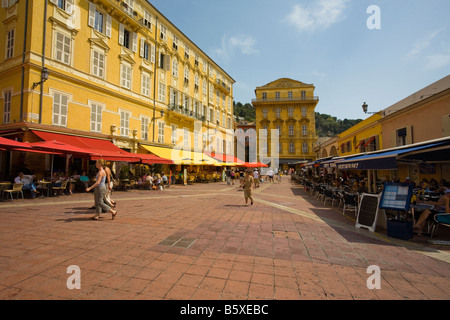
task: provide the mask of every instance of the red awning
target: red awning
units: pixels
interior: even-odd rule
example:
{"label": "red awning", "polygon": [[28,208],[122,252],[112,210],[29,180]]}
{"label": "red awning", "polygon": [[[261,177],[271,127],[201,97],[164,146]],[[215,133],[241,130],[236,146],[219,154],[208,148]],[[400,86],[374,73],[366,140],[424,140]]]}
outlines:
{"label": "red awning", "polygon": [[205,151],[205,154],[209,156],[225,163],[230,163],[245,164],[245,162],[232,155],[219,154],[215,153],[206,153]]}
{"label": "red awning", "polygon": [[256,163],[245,163],[240,165],[240,166],[248,168],[252,168],[265,167],[269,167],[268,165],[258,162]]}
{"label": "red awning", "polygon": [[363,148],[364,147],[365,148],[366,147],[372,142],[374,141],[376,137],[375,136],[371,138],[364,144]]}
{"label": "red awning", "polygon": [[67,154],[73,154],[81,156],[100,156],[91,149],[85,149],[81,148],[54,140],[52,141],[45,141],[30,143],[30,146],[36,149],[41,150],[52,152]]}
{"label": "red awning", "polygon": [[107,140],[104,140],[67,135],[33,130],[32,132],[44,141],[52,141],[54,140],[92,152],[89,159],[94,160],[102,159],[110,161],[141,162],[141,160],[138,156],[125,151],[117,147],[111,142]]}
{"label": "red awning", "polygon": [[359,148],[362,144],[364,144],[365,141],[363,140],[361,140],[357,146],[356,145],[355,149]]}
{"label": "red awning", "polygon": [[[0,146],[5,149],[18,148],[27,149],[31,149],[31,148],[28,143],[19,142],[14,140],[1,137],[0,138]],[[22,151],[21,149],[20,151]]]}

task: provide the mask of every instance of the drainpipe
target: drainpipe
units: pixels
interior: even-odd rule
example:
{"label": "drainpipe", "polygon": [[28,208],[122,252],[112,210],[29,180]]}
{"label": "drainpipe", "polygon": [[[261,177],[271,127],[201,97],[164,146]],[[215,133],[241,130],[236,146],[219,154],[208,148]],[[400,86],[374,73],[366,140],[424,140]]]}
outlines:
{"label": "drainpipe", "polygon": [[25,71],[25,67],[26,47],[27,38],[28,18],[28,7],[29,1],[27,0],[25,5],[26,7],[25,16],[24,35],[23,48],[22,69],[21,81],[21,85],[20,116],[20,122],[24,121],[23,120],[23,114],[24,94],[24,83]]}
{"label": "drainpipe", "polygon": [[[44,21],[43,30],[43,37],[42,56],[42,68],[46,67],[45,66],[45,56],[46,36],[46,32],[47,12],[47,8],[48,4],[46,0],[45,2],[43,23]],[[42,124],[42,119],[43,99],[43,82],[40,87],[40,97],[39,116],[39,124]]]}
{"label": "drainpipe", "polygon": [[154,94],[153,105],[153,109],[152,128],[153,126],[152,142],[155,142],[155,135],[156,115],[156,86],[157,70],[158,66],[157,65],[159,61],[158,60],[158,17],[156,17],[155,28],[155,53],[154,74]]}

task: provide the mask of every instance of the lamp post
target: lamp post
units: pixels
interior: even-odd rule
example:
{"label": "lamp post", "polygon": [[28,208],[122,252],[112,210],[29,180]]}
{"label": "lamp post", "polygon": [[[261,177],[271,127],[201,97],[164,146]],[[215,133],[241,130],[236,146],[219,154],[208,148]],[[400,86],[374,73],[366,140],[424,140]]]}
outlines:
{"label": "lamp post", "polygon": [[45,67],[43,67],[41,71],[41,81],[38,82],[34,82],[32,87],[33,91],[37,86],[41,85],[46,81],[48,80],[49,76],[49,72],[47,68]]}
{"label": "lamp post", "polygon": [[366,114],[376,114],[379,112],[368,112],[368,105],[365,101],[364,104],[362,106],[363,112]]}
{"label": "lamp post", "polygon": [[[155,130],[156,120],[159,119],[163,118],[164,116],[164,110],[161,110],[160,113],[160,117],[155,117],[155,116],[152,118],[153,132],[153,136],[152,141],[155,142]],[[155,114],[155,110],[154,113]]]}

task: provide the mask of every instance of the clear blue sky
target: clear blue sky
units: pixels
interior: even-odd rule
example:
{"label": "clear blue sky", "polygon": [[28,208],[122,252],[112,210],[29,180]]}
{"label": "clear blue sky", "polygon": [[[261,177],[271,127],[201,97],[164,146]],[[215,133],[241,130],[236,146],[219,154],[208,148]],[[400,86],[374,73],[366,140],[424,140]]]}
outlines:
{"label": "clear blue sky", "polygon": [[[282,77],[290,78],[315,85],[317,95],[321,99],[315,111],[342,119],[367,118],[361,107],[364,101],[368,103],[370,112],[382,110],[438,80],[450,74],[450,0],[282,0],[278,1],[266,0],[152,0],[152,4],[231,76],[236,80],[234,87],[234,101],[248,104],[255,96],[254,89]],[[374,20],[374,11],[367,12],[370,5],[376,5],[380,9],[379,20]],[[368,29],[367,20],[373,23],[380,22],[381,29]]]}

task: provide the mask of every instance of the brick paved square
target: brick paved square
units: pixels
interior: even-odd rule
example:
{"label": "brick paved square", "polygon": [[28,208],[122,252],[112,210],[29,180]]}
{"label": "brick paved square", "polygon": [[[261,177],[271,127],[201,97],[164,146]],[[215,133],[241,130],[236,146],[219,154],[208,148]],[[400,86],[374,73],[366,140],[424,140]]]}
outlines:
{"label": "brick paved square", "polygon": [[[431,246],[418,238],[408,242],[388,238],[383,230],[373,233],[355,228],[354,221],[342,215],[341,209],[325,206],[305,191],[292,185],[288,179],[279,184],[264,184],[254,196],[256,204],[252,207],[229,206],[243,201],[241,193],[223,183],[178,186],[161,193],[144,190],[114,193],[120,215],[113,221],[106,215],[99,221],[89,220],[92,195],[82,194],[16,202],[0,202],[0,227],[0,299],[77,299],[82,300],[95,299],[218,300],[274,299],[282,300],[335,299],[339,300],[450,299],[450,249],[442,246]],[[365,282],[368,278],[367,267],[374,264],[381,267],[381,290],[369,290]],[[65,284],[69,276],[66,269],[71,265],[79,266],[81,271],[81,290],[69,290]],[[167,204],[156,211],[144,209],[157,200]],[[28,214],[32,208],[33,218]]]}

